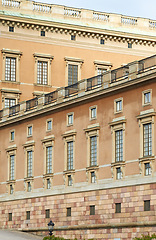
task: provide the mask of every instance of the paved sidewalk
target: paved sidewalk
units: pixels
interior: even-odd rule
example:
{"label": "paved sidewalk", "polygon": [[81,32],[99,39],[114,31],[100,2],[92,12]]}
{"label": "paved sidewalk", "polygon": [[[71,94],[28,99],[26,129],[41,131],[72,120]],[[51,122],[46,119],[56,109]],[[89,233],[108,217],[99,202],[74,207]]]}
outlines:
{"label": "paved sidewalk", "polygon": [[30,234],[22,232],[15,231],[5,230],[1,230],[0,228],[0,240],[41,240],[44,238],[42,237],[41,237]]}

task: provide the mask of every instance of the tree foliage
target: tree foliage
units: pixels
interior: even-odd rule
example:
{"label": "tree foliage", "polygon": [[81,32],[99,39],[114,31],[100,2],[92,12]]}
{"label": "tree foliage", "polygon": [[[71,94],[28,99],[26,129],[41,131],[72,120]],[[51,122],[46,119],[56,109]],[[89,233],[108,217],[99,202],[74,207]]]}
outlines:
{"label": "tree foliage", "polygon": [[151,240],[156,239],[156,234],[152,234],[151,237],[148,233],[148,235],[141,235],[143,236],[139,238],[137,237],[133,239],[135,240]]}

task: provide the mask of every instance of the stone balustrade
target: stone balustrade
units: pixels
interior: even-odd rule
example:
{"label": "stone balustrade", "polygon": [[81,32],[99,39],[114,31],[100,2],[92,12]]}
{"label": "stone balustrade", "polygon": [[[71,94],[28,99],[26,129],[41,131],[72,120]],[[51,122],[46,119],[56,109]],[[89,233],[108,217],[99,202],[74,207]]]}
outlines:
{"label": "stone balustrade", "polygon": [[16,8],[20,8],[20,5],[21,1],[19,0],[2,0],[2,6]]}

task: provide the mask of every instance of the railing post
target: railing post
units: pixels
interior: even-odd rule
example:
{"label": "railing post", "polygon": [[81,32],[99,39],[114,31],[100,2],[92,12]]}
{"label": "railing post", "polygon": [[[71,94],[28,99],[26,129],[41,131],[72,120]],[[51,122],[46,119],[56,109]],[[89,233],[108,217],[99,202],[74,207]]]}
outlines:
{"label": "railing post", "polygon": [[110,83],[111,83],[111,71],[104,73],[103,76],[103,86],[101,87],[105,88],[108,88]]}
{"label": "railing post", "polygon": [[135,79],[138,73],[139,67],[138,61],[134,61],[134,62],[128,64],[129,68],[129,71],[128,80]]}
{"label": "railing post", "polygon": [[37,108],[42,108],[42,107],[44,104],[45,100],[45,96],[40,96],[38,99],[38,103]]}
{"label": "railing post", "polygon": [[3,112],[2,120],[6,120],[9,116],[9,108],[5,108],[4,107]]}
{"label": "railing post", "polygon": [[59,88],[58,91],[58,97],[57,102],[62,102],[65,97],[65,88],[63,87],[61,88]]}
{"label": "railing post", "polygon": [[20,115],[24,115],[23,114],[26,110],[26,102],[24,101],[25,102],[21,102],[20,105],[20,113],[19,111]]}

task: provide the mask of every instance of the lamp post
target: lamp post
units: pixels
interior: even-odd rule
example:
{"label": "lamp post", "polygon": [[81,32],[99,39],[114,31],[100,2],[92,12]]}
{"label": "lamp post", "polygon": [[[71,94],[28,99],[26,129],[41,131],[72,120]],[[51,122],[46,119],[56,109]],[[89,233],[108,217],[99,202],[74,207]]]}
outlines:
{"label": "lamp post", "polygon": [[54,225],[55,225],[52,221],[51,219],[50,222],[46,225],[48,225],[49,233],[50,236],[54,235],[53,234]]}

